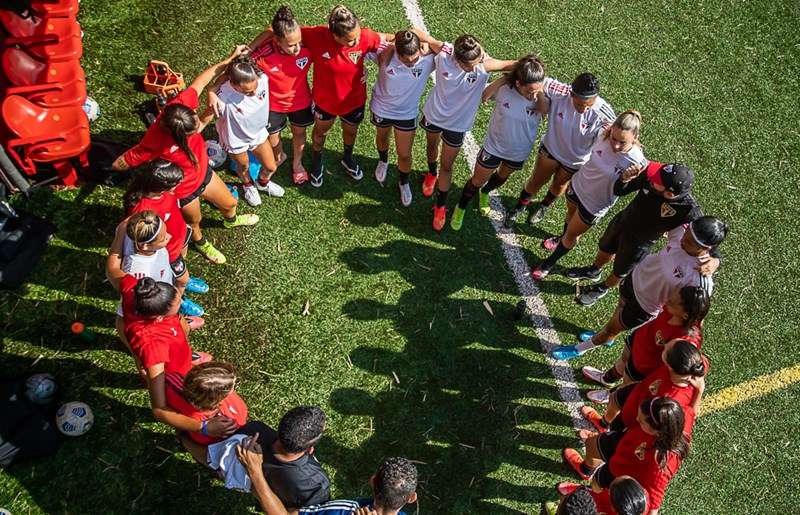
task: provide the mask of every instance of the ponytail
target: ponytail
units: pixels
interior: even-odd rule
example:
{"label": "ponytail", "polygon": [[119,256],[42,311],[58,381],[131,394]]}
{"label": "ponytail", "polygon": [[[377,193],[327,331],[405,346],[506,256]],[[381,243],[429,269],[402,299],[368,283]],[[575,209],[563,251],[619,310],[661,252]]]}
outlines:
{"label": "ponytail", "polygon": [[395,49],[400,56],[409,57],[420,51],[421,43],[417,34],[409,30],[400,30],[395,35],[394,43]]}
{"label": "ponytail", "polygon": [[707,314],[710,307],[710,298],[706,290],[700,287],[687,286],[682,288],[679,292],[682,308],[687,317],[683,324],[684,329],[698,328]]}
{"label": "ponytail", "polygon": [[516,87],[517,83],[525,85],[533,84],[543,82],[545,77],[545,66],[537,54],[529,54],[518,60],[515,64],[512,70],[506,74],[507,85],[512,88]]}
{"label": "ponytail", "polygon": [[706,374],[706,367],[701,353],[693,344],[686,340],[680,339],[676,339],[666,354],[666,363],[677,375],[686,376],[701,377]]}
{"label": "ponytail", "polygon": [[483,55],[483,50],[479,41],[476,37],[468,34],[465,34],[458,37],[453,44],[454,57],[461,63],[468,63],[477,59]]}
{"label": "ponytail", "polygon": [[604,138],[607,139],[610,134],[611,128],[617,128],[626,131],[631,131],[638,140],[639,137],[642,118],[640,113],[636,110],[629,109],[618,115],[611,127],[605,133]]}
{"label": "ponytail", "polygon": [[620,476],[612,482],[609,488],[609,495],[612,506],[618,515],[644,515],[647,511],[647,494],[641,485],[633,478],[629,476]]}
{"label": "ponytail", "polygon": [[188,141],[188,137],[197,130],[197,120],[195,112],[187,106],[177,103],[171,103],[166,106],[162,112],[161,120],[161,124],[164,129],[168,131],[178,147],[183,151],[194,165],[198,166],[198,160],[189,146]]}
{"label": "ponytail", "polygon": [[149,162],[146,166],[136,170],[131,180],[123,197],[123,207],[128,214],[142,199],[151,194],[156,194],[168,191],[178,185],[183,179],[183,172],[181,168],[173,163],[162,159],[157,159]]}
{"label": "ponytail", "polygon": [[227,67],[226,72],[230,83],[236,86],[240,86],[243,84],[252,82],[258,80],[263,73],[253,58],[249,55],[240,55],[233,60]]}
{"label": "ponytail", "polygon": [[156,213],[150,210],[146,210],[134,214],[129,218],[126,227],[126,235],[133,241],[135,250],[140,250],[140,245],[150,243],[154,241],[160,231],[163,222]]}
{"label": "ponytail", "polygon": [[300,27],[296,20],[293,12],[289,6],[281,5],[274,16],[271,24],[274,34],[277,38],[284,39],[290,34],[299,29]]}
{"label": "ponytail", "polygon": [[339,4],[332,9],[328,17],[328,22],[329,30],[336,36],[343,37],[349,34],[359,27],[359,20],[353,11],[344,5]]}
{"label": "ponytail", "polygon": [[689,442],[684,434],[685,414],[680,404],[673,399],[665,397],[656,397],[645,400],[641,405],[641,410],[645,415],[647,422],[658,434],[653,445],[657,462],[662,469],[666,467],[669,453],[675,454],[682,460],[688,456],[690,448]]}

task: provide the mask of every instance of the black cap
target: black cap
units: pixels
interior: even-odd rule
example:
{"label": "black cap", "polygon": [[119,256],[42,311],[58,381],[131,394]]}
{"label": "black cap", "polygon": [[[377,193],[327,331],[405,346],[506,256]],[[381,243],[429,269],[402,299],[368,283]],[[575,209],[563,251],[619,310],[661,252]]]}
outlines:
{"label": "black cap", "polygon": [[694,175],[691,169],[682,164],[667,164],[662,167],[660,171],[660,178],[662,183],[666,190],[677,196],[681,196],[690,192],[694,181]]}
{"label": "black cap", "polygon": [[572,93],[581,98],[590,98],[599,94],[600,87],[598,78],[590,73],[582,73],[574,79],[571,85]]}

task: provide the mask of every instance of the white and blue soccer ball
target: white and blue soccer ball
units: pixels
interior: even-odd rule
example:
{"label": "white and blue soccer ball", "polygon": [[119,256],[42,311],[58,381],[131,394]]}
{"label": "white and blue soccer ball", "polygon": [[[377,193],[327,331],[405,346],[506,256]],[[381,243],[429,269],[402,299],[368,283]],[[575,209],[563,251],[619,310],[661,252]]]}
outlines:
{"label": "white and blue soccer ball", "polygon": [[83,402],[74,401],[63,404],[58,410],[56,414],[56,424],[59,430],[64,434],[68,436],[79,436],[85,434],[93,426],[94,418],[91,408]]}
{"label": "white and blue soccer ball", "polygon": [[100,107],[97,101],[92,98],[87,96],[87,97],[83,105],[83,110],[86,114],[90,122],[96,121],[99,117],[101,113]]}
{"label": "white and blue soccer ball", "polygon": [[206,140],[206,148],[210,166],[215,169],[221,167],[225,162],[227,158],[227,154],[217,140]]}
{"label": "white and blue soccer ball", "polygon": [[25,395],[31,402],[42,405],[48,404],[53,398],[57,390],[57,385],[53,376],[48,373],[40,373],[30,376],[25,383]]}

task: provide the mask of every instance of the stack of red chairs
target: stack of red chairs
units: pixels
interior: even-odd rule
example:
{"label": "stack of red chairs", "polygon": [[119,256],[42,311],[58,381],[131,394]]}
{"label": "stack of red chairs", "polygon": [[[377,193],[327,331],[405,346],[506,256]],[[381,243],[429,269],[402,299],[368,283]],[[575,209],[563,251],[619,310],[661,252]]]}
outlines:
{"label": "stack of red chairs", "polygon": [[85,76],[80,64],[82,53],[82,32],[76,18],[79,0],[29,0],[30,7],[21,15],[13,11],[0,9],[0,63],[5,81],[0,86],[0,114],[2,118],[0,142],[25,173],[32,176],[38,174],[37,165],[52,166],[66,186],[76,186],[79,170],[88,166],[88,152],[90,145],[89,121],[83,109],[87,97]]}

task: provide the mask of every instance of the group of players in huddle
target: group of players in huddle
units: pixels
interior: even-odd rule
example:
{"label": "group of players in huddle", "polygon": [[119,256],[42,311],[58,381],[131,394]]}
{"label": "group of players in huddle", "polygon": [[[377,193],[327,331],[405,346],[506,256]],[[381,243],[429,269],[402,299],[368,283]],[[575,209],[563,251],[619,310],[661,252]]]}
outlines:
{"label": "group of players in huddle", "polygon": [[[279,136],[288,127],[291,132],[291,181],[322,188],[326,171],[322,156],[326,137],[338,116],[345,141],[340,167],[356,182],[365,174],[352,151],[368,98],[365,60],[374,60],[379,71],[369,101],[378,159],[374,177],[383,184],[388,178],[390,137],[394,135],[400,204],[412,204],[412,150],[421,100],[431,75],[436,79],[424,102],[420,125],[426,132],[427,169],[421,187],[423,197],[434,196],[433,228],[440,232],[445,227],[453,164],[483,100],[495,102],[488,129],[474,168],[450,217],[450,229],[460,231],[469,204],[477,194],[480,212],[489,213],[489,192],[502,186],[530,158],[542,120],[548,121],[530,178],[503,222],[510,230],[524,214],[528,224],[543,221],[557,197],[566,196],[567,209],[562,233],[541,243],[550,254],[530,271],[534,280],[544,280],[560,260],[625,195],[636,193],[632,201],[607,224],[593,264],[562,270],[569,279],[581,281],[575,301],[588,307],[619,286],[619,301],[605,326],[579,343],[550,350],[553,358],[567,361],[613,341],[628,330],[622,355],[608,371],[583,366],[583,376],[605,388],[589,392],[590,401],[608,405],[603,415],[585,405],[581,413],[595,429],[578,432],[586,447],[585,455],[564,448],[563,458],[590,487],[571,482],[559,483],[560,504],[546,507],[557,513],[657,514],[668,484],[688,452],[690,437],[704,390],[708,362],[701,353],[703,319],[708,312],[714,274],[720,263],[718,249],[729,229],[720,219],[703,215],[691,192],[695,175],[686,165],[647,160],[639,140],[642,118],[634,109],[617,114],[600,95],[599,80],[583,72],[567,85],[547,76],[544,63],[534,53],[513,61],[491,58],[475,37],[466,34],[447,44],[416,28],[386,35],[361,26],[353,11],[341,5],[332,9],[326,26],[301,26],[287,6],[280,7],[269,26],[249,45],[240,46],[224,60],[205,70],[166,106],[141,141],[114,162],[116,170],[137,167],[124,198],[127,217],[119,225],[107,262],[107,276],[122,297],[116,325],[149,389],[154,417],[182,431],[181,441],[199,462],[209,464],[207,445],[235,434],[250,435],[236,450],[252,481],[252,489],[266,513],[397,513],[416,498],[416,468],[403,457],[384,461],[371,481],[376,498],[369,502],[329,501],[327,478],[312,453],[324,430],[324,414],[316,407],[299,407],[286,414],[277,432],[259,422],[247,422],[247,406],[234,392],[234,367],[191,349],[186,334],[203,326],[203,308],[186,295],[207,293],[209,285],[189,274],[184,258],[190,241],[211,263],[224,264],[226,257],[202,236],[200,198],[219,208],[226,228],[257,224],[257,214],[237,214],[237,200],[209,165],[202,130],[215,118],[220,144],[236,164],[244,198],[252,207],[261,204],[261,193],[278,198],[285,192],[272,178],[287,156]],[[308,127],[312,127],[311,168],[302,163]],[[208,107],[198,114],[201,93],[208,88]],[[250,177],[251,158],[261,165],[258,177]],[[600,283],[603,266],[613,261],[612,272]],[[655,244],[666,233],[668,243],[654,253]],[[547,185],[541,200],[530,202]],[[492,71],[505,73],[490,82]],[[313,68],[313,88],[306,77]]]}

